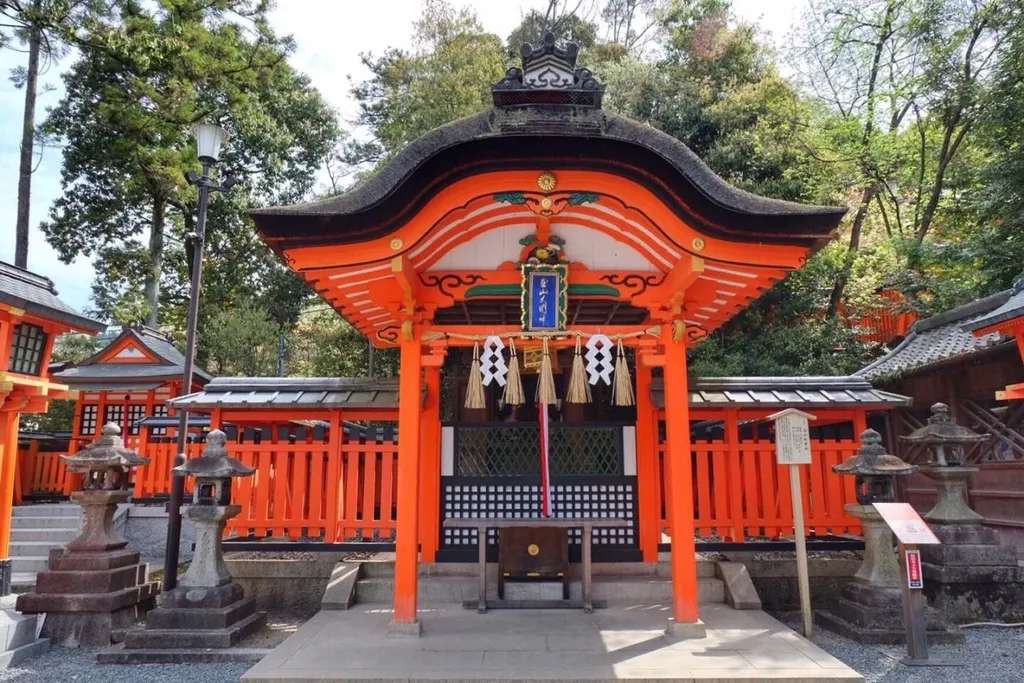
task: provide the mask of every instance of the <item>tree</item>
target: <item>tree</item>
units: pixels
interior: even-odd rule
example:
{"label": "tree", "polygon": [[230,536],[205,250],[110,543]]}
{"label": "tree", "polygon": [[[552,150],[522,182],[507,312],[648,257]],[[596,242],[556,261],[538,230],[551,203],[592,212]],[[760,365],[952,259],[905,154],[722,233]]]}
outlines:
{"label": "tree", "polygon": [[359,122],[373,134],[371,142],[350,145],[348,159],[353,164],[377,163],[392,156],[401,148],[432,129],[456,119],[482,111],[491,105],[490,85],[504,72],[505,56],[502,42],[498,36],[485,32],[475,15],[467,9],[457,10],[442,0],[429,0],[414,27],[412,52],[391,47],[378,57],[367,54],[362,55],[363,62],[372,74],[370,79],[359,84],[351,90],[360,107]]}
{"label": "tree", "polygon": [[398,370],[398,356],[395,349],[370,351],[369,342],[362,334],[330,309],[322,306],[306,309],[288,339],[288,372],[293,375],[319,377],[368,377],[371,373],[370,363],[372,352],[374,377],[395,377]]}
{"label": "tree", "polygon": [[24,45],[27,52],[26,65],[12,71],[11,78],[16,87],[25,91],[19,161],[16,230],[15,265],[26,269],[29,243],[31,186],[36,131],[35,118],[40,62],[53,60],[63,55],[67,43],[74,43],[74,29],[88,22],[92,16],[103,12],[105,6],[98,0],[0,0],[0,46],[10,46],[11,40]]}
{"label": "tree", "polygon": [[[66,75],[66,96],[46,121],[46,130],[64,139],[63,194],[55,203],[43,231],[64,260],[95,253],[99,256],[96,304],[100,315],[145,314],[146,324],[157,324],[163,282],[169,277],[167,258],[181,251],[184,235],[191,231],[196,199],[195,188],[186,182],[185,171],[197,167],[190,128],[199,121],[217,121],[228,129],[230,138],[222,157],[222,167],[244,176],[244,187],[234,189],[231,200],[219,199],[211,205],[211,241],[224,226],[251,236],[252,230],[243,213],[253,203],[297,201],[311,188],[316,172],[338,137],[334,114],[302,75],[295,73],[285,61],[294,44],[273,34],[267,22],[268,2],[253,0],[177,0],[152,7],[127,0],[119,0],[117,21],[97,22],[86,38],[90,47]],[[253,273],[250,263],[267,264],[266,249],[259,245],[256,253],[232,254],[244,277]],[[231,210],[214,223],[215,206]]]}
{"label": "tree", "polygon": [[202,336],[205,366],[208,371],[219,376],[267,376],[276,374],[276,367],[279,337],[282,331],[281,326],[271,319],[265,309],[254,302],[243,299],[230,308],[216,310],[207,319],[202,328]]}

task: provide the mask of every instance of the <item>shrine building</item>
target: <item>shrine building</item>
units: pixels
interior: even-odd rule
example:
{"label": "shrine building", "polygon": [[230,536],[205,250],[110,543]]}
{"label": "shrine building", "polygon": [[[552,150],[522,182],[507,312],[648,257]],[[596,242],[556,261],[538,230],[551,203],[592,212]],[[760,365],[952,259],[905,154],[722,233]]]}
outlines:
{"label": "shrine building", "polygon": [[[830,240],[846,209],[804,205],[758,196],[726,184],[678,139],[602,109],[604,87],[589,70],[576,66],[577,46],[562,47],[549,34],[539,48],[524,47],[522,68],[511,68],[492,88],[494,107],[424,134],[351,191],[320,201],[253,211],[261,238],[330,305],[379,347],[400,350],[398,381],[214,379],[204,390],[171,402],[211,415],[211,424],[257,420],[269,423],[274,455],[258,454],[241,436],[231,452],[258,467],[274,458],[276,490],[257,495],[260,480],[239,486],[242,501],[257,511],[235,522],[250,532],[288,531],[285,492],[306,496],[303,536],[314,532],[325,541],[394,538],[396,556],[393,621],[399,625],[418,622],[418,563],[476,557],[476,529],[451,524],[451,519],[540,519],[548,504],[553,518],[623,518],[627,526],[594,530],[595,557],[657,561],[659,550],[670,548],[675,624],[699,625],[695,539],[702,534],[741,542],[746,537],[793,533],[784,498],[789,476],[775,464],[764,418],[787,406],[815,413],[815,463],[805,468],[811,533],[849,533],[858,527],[841,509],[853,491],[830,472],[853,448],[871,413],[905,403],[905,397],[875,390],[861,378],[691,378],[686,354]],[[284,465],[283,457],[321,442],[346,454],[346,461],[314,460]],[[291,488],[281,475],[297,467],[304,484]],[[306,433],[279,426],[309,420]],[[270,508],[281,508],[276,522],[265,519]],[[550,481],[541,462],[546,449]]]}

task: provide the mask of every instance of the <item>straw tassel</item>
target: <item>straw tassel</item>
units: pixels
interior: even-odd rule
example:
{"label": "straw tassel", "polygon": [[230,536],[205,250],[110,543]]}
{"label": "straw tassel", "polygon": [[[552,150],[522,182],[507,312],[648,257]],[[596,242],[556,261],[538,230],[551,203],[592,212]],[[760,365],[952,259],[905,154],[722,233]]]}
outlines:
{"label": "straw tassel", "polygon": [[613,404],[617,406],[634,406],[635,400],[631,378],[621,338],[619,338],[617,346],[617,356],[615,368],[615,376],[613,386]]}
{"label": "straw tassel", "polygon": [[577,335],[573,359],[570,381],[568,386],[565,400],[570,403],[579,404],[591,403],[591,394],[590,387],[587,381],[585,368],[581,352],[581,337]]}
{"label": "straw tassel", "polygon": [[503,400],[506,405],[513,406],[523,405],[525,400],[520,373],[519,362],[514,342],[510,337],[509,341],[510,357],[504,390]]}
{"label": "straw tassel", "polygon": [[544,338],[541,364],[537,390],[537,399],[539,403],[547,405],[554,405],[557,401],[548,342],[547,338]]}
{"label": "straw tassel", "polygon": [[479,343],[474,343],[473,356],[467,387],[466,395],[464,405],[468,409],[481,409],[486,408],[486,401],[482,379],[481,366],[479,356]]}

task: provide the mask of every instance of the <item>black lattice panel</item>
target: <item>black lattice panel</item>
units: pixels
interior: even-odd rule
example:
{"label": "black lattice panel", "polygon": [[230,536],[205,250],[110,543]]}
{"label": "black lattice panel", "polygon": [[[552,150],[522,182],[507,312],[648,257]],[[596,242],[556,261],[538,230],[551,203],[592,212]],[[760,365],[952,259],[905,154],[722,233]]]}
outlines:
{"label": "black lattice panel", "polygon": [[[633,523],[630,527],[594,530],[593,544],[631,548],[636,547],[636,513],[635,477],[595,477],[587,481],[557,482],[552,486],[553,516],[557,518],[584,517],[625,519]],[[540,508],[539,486],[535,483],[502,481],[460,477],[442,477],[442,518],[492,518],[515,519],[538,517]],[[451,548],[475,546],[477,542],[476,531],[469,529],[443,529],[442,545]],[[582,531],[575,529],[570,531],[570,542],[579,545]],[[489,543],[496,544],[497,531],[489,530]]]}

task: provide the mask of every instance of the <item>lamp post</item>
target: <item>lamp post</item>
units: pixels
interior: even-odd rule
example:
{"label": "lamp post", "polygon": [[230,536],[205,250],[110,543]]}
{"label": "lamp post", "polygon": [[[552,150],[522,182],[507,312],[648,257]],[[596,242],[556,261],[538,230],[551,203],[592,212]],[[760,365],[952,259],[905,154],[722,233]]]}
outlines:
{"label": "lamp post", "polygon": [[[208,202],[211,191],[227,192],[235,183],[234,178],[227,176],[222,184],[210,177],[211,169],[219,162],[221,147],[228,135],[223,128],[210,124],[197,124],[194,130],[197,146],[198,157],[202,165],[201,176],[189,171],[187,175],[188,181],[198,187],[198,209],[196,231],[189,237],[193,245],[190,297],[186,331],[187,335],[183,377],[183,392],[191,392],[193,377],[199,303],[202,280],[202,263]],[[185,477],[177,467],[187,461],[188,410],[183,406],[180,410],[177,440],[177,454],[172,471],[172,482],[170,498],[168,505],[168,520],[164,570],[163,591],[170,591],[176,587],[177,581],[181,527],[181,508],[184,492]]]}

